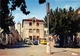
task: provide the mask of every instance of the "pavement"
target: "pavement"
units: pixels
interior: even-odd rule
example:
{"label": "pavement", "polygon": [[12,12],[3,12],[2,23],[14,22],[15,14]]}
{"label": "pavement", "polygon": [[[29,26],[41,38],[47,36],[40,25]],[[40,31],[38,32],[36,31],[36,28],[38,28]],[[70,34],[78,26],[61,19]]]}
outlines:
{"label": "pavement", "polygon": [[52,43],[50,47],[51,47],[51,53],[48,53],[46,52],[47,48],[46,50],[47,46],[48,45],[40,45],[42,44],[38,45],[29,45],[23,44],[25,45],[17,44],[19,45],[15,45],[8,47],[10,48],[0,49],[0,56],[80,56],[80,51],[79,53],[80,49],[80,48],[74,48],[76,49],[72,48],[57,48],[53,47]]}
{"label": "pavement", "polygon": [[[80,53],[80,48],[62,48],[62,49],[70,51],[72,51]],[[53,47],[54,46],[54,42],[51,42],[51,46]]]}
{"label": "pavement", "polygon": [[[80,56],[80,48],[59,48],[53,47],[53,44],[51,42],[51,53],[46,53],[44,50],[44,54],[46,55],[43,56]],[[43,46],[43,45],[42,44],[42,46]],[[46,49],[45,48],[45,50],[46,50]],[[43,54],[43,53],[42,52],[42,54]]]}
{"label": "pavement", "polygon": [[[45,51],[43,53],[41,52],[41,54],[43,54],[42,56],[44,55],[44,56],[80,56],[80,48],[75,48],[75,49],[74,48],[55,48],[55,47],[51,46],[51,53],[46,53]],[[43,46],[43,45],[42,45]],[[45,50],[46,50],[46,49]],[[44,54],[45,54],[45,55]]]}
{"label": "pavement", "polygon": [[80,48],[63,48],[63,49],[71,51],[78,52],[80,53]]}

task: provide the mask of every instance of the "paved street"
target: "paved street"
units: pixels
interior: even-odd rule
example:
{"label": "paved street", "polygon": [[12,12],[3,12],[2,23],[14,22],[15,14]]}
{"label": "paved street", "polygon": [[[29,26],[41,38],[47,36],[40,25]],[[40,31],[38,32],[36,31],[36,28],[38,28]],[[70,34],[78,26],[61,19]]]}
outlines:
{"label": "paved street", "polygon": [[[50,54],[46,53],[46,45],[28,45],[24,44],[26,45],[19,44],[18,45],[8,46],[7,48],[3,49],[0,48],[0,56],[80,56],[80,52],[75,52],[74,50],[74,53],[72,49],[72,52],[69,48],[69,51],[67,47],[66,49],[64,48],[57,48],[51,47],[51,50],[52,54]],[[80,49],[79,48],[79,50],[80,50]]]}

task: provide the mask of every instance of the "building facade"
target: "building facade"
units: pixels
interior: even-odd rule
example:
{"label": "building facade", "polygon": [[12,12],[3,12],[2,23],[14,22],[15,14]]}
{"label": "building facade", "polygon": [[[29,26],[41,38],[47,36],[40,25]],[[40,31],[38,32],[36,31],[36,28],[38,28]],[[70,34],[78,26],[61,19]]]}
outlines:
{"label": "building facade", "polygon": [[17,30],[19,33],[20,36],[21,34],[21,23],[19,21],[17,24]]}
{"label": "building facade", "polygon": [[77,13],[79,16],[80,14],[80,7],[74,12]]}
{"label": "building facade", "polygon": [[47,37],[48,35],[48,28],[44,28],[44,37]]}
{"label": "building facade", "polygon": [[42,38],[44,38],[44,21],[42,20],[36,19],[34,16],[33,18],[27,19],[23,19],[22,24],[22,30],[23,28],[22,33],[23,39],[28,38],[31,40],[38,40]]}

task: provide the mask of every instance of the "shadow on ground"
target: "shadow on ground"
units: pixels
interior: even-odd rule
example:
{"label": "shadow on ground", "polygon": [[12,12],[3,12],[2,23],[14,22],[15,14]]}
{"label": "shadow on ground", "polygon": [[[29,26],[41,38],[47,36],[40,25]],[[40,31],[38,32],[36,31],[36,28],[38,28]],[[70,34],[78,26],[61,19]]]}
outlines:
{"label": "shadow on ground", "polygon": [[67,50],[61,50],[63,51],[51,52],[51,54],[52,54],[64,52],[67,52]]}
{"label": "shadow on ground", "polygon": [[61,47],[59,46],[55,46],[53,47],[60,48],[76,48],[74,49],[79,48],[80,48],[80,46],[65,46]]}
{"label": "shadow on ground", "polygon": [[17,44],[4,46],[0,45],[0,49],[5,49],[5,48],[9,49],[18,48],[23,48],[30,47],[30,45],[26,45],[26,43],[24,46],[24,43],[17,43]]}

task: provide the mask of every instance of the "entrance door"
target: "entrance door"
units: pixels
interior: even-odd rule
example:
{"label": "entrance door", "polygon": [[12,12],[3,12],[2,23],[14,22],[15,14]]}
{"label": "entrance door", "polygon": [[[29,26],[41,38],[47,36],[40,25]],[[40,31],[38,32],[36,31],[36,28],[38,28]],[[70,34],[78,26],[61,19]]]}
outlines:
{"label": "entrance door", "polygon": [[39,40],[39,36],[37,36],[37,40]]}
{"label": "entrance door", "polygon": [[36,39],[35,35],[34,37],[33,35],[33,41],[37,40]]}
{"label": "entrance door", "polygon": [[29,36],[29,39],[32,40],[32,36]]}

